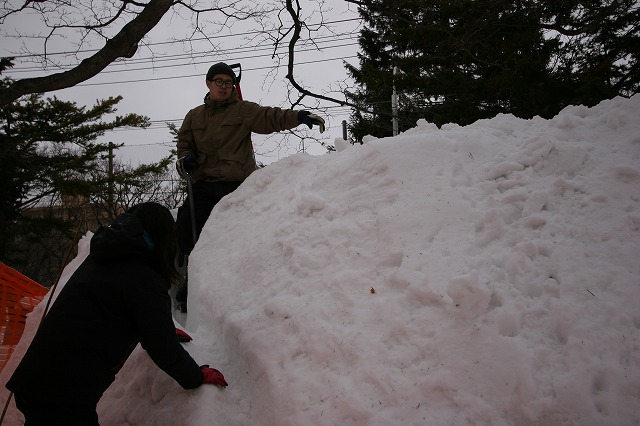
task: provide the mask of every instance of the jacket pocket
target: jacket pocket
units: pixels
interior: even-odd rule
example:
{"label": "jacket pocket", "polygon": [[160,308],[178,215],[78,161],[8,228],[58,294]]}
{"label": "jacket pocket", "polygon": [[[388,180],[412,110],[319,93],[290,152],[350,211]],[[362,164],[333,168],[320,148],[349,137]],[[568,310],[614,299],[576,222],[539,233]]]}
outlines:
{"label": "jacket pocket", "polygon": [[227,154],[219,157],[223,177],[225,175],[225,180],[230,181],[243,181],[246,177],[244,172],[245,164],[244,164],[246,160],[244,156]]}
{"label": "jacket pocket", "polygon": [[227,116],[229,117],[225,117],[221,124],[221,126],[241,126],[245,123],[244,122],[243,118],[239,116]]}

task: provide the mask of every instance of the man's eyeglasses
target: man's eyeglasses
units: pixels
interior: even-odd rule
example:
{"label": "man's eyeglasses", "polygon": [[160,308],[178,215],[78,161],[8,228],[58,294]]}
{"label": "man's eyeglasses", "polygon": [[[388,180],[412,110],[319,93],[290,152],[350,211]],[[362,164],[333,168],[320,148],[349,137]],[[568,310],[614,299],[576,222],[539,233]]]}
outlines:
{"label": "man's eyeglasses", "polygon": [[218,78],[217,78],[213,80],[212,81],[219,87],[230,88],[234,85],[232,81],[230,80],[226,80]]}

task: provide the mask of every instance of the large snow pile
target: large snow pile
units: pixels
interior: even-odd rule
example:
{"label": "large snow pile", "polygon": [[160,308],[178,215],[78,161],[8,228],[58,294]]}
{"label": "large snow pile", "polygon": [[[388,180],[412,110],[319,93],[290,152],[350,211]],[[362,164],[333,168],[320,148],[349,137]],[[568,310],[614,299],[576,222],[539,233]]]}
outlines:
{"label": "large snow pile", "polygon": [[[176,320],[196,339],[185,345],[197,361],[221,369],[230,384],[225,391],[209,386],[185,392],[137,349],[99,405],[101,425],[540,425],[640,425],[640,119],[640,95],[629,99],[616,98],[592,108],[568,107],[553,120],[520,120],[506,114],[468,126],[447,125],[440,129],[425,122],[397,137],[375,140],[324,156],[294,155],[262,168],[215,208],[191,259],[189,312],[186,317],[176,313]],[[1,377],[4,384],[32,334],[41,305],[30,318],[24,340]],[[88,237],[81,244],[82,254],[66,270],[64,281],[86,253]],[[11,403],[5,423],[16,425],[20,416]]]}

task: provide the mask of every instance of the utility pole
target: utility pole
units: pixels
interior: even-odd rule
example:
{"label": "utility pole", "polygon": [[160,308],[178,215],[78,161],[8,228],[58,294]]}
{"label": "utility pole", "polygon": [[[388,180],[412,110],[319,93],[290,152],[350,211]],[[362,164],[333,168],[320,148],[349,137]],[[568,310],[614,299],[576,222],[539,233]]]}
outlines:
{"label": "utility pole", "polygon": [[391,100],[392,108],[392,118],[393,132],[393,136],[398,136],[398,99],[396,91],[395,78],[399,71],[398,67],[394,66],[393,71],[393,91]]}
{"label": "utility pole", "polygon": [[343,119],[342,124],[343,140],[348,141],[347,126],[347,121]]}
{"label": "utility pole", "polygon": [[114,219],[114,182],[113,159],[113,154],[114,144],[110,141],[108,147],[109,148],[108,155],[108,207],[107,205],[109,221]]}

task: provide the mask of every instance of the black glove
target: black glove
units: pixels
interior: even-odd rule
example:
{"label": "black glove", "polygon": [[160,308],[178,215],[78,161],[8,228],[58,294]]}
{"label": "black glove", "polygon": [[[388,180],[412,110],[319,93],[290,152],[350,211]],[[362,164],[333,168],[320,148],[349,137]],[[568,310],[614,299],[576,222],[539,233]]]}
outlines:
{"label": "black glove", "polygon": [[298,111],[298,121],[303,124],[305,124],[311,129],[316,124],[319,128],[320,133],[323,133],[325,129],[325,121],[319,116],[311,113],[305,110]]}
{"label": "black glove", "polygon": [[181,176],[185,178],[193,173],[196,169],[196,158],[191,154],[189,154],[184,157],[180,158],[176,163],[176,168],[178,172]]}

